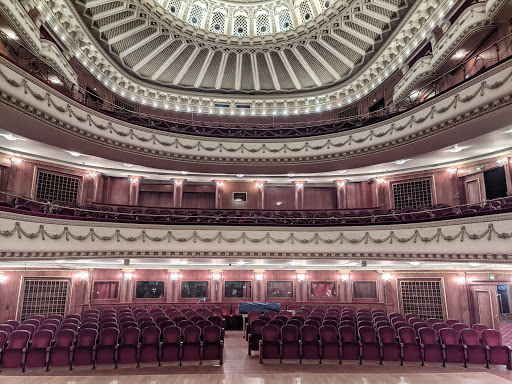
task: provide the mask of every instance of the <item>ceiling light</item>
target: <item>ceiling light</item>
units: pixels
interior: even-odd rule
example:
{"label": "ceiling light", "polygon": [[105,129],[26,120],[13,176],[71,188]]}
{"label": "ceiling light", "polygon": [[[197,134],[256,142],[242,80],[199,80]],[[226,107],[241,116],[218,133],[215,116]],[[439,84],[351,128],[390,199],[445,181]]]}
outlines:
{"label": "ceiling light", "polygon": [[0,136],[4,137],[7,140],[11,141],[15,141],[19,140],[21,141],[26,140],[21,138],[16,137],[11,134],[0,134]]}
{"label": "ceiling light", "polygon": [[133,167],[133,164],[125,163],[123,163],[124,166],[129,168]]}
{"label": "ceiling light", "polygon": [[349,274],[340,274],[340,276],[341,280],[346,282],[347,281],[349,280],[350,276]]}
{"label": "ceiling light", "polygon": [[292,261],[288,264],[295,266],[295,265],[299,265],[299,262],[297,261]]}
{"label": "ceiling light", "polygon": [[12,157],[10,159],[13,164],[15,164],[19,165],[23,162],[22,161],[20,158]]}
{"label": "ceiling light", "polygon": [[338,170],[337,172],[341,174],[343,174],[347,172],[347,170]]}
{"label": "ceiling light", "polygon": [[74,151],[64,151],[70,154],[71,156],[78,157],[83,155],[79,153]]}
{"label": "ceiling light", "polygon": [[297,279],[298,281],[302,281],[306,280],[306,274],[302,273],[298,274],[297,275]]}
{"label": "ceiling light", "polygon": [[258,273],[254,275],[256,280],[260,281],[263,280],[264,276],[264,274],[262,273]]}
{"label": "ceiling light", "polygon": [[182,265],[187,265],[188,263],[188,261],[184,260],[183,260],[178,263]]}
{"label": "ceiling light", "polygon": [[411,91],[410,98],[412,99],[416,99],[419,95],[420,92],[417,90],[412,92]]}
{"label": "ceiling light", "polygon": [[240,266],[246,264],[246,262],[244,261],[237,261],[236,264]]}
{"label": "ceiling light", "polygon": [[277,205],[279,206],[283,204],[282,203],[281,201],[277,201],[276,204]]}
{"label": "ceiling light", "polygon": [[65,263],[65,260],[55,260],[56,263]]}
{"label": "ceiling light", "polygon": [[504,157],[505,158],[501,158],[496,161],[499,165],[503,165],[507,163],[508,162],[508,158]]}
{"label": "ceiling light", "polygon": [[242,178],[246,175],[242,174],[237,174],[236,177],[241,178]]}
{"label": "ceiling light", "polygon": [[450,149],[445,151],[448,152],[457,153],[465,149],[469,148],[469,146],[460,146],[457,144],[456,144]]}
{"label": "ceiling light", "polygon": [[187,175],[188,173],[188,171],[181,171],[179,172],[183,175]]}
{"label": "ceiling light", "polygon": [[458,51],[454,56],[455,59],[460,59],[464,57],[466,55],[464,51]]}
{"label": "ceiling light", "polygon": [[413,261],[415,262],[411,262],[409,263],[413,266],[418,266],[422,263],[421,262]]}
{"label": "ceiling light", "polygon": [[51,83],[56,84],[60,84],[61,82],[61,81],[58,77],[54,76],[50,76],[49,78],[48,76],[48,79]]}
{"label": "ceiling light", "polygon": [[288,177],[292,178],[296,175],[294,173],[288,173]]}
{"label": "ceiling light", "polygon": [[456,168],[450,168],[446,170],[448,171],[447,172],[452,175],[456,173],[458,169]]}
{"label": "ceiling light", "polygon": [[357,262],[351,262],[347,265],[352,266],[357,266],[360,264]]}
{"label": "ceiling light", "polygon": [[395,164],[400,165],[401,165],[407,162],[413,160],[411,159],[403,159],[396,161]]}
{"label": "ceiling light", "polygon": [[381,184],[385,182],[385,181],[386,180],[381,177],[377,177],[376,182],[377,180],[377,183]]}
{"label": "ceiling light", "polygon": [[469,266],[474,267],[480,266],[480,263],[469,263],[468,262]]}
{"label": "ceiling light", "polygon": [[9,32],[4,33],[8,36],[6,37],[9,37],[11,39],[17,40],[17,35],[13,32],[9,31]]}
{"label": "ceiling light", "polygon": [[389,273],[385,273],[382,275],[382,279],[385,281],[388,281],[392,279],[393,277],[394,276]]}

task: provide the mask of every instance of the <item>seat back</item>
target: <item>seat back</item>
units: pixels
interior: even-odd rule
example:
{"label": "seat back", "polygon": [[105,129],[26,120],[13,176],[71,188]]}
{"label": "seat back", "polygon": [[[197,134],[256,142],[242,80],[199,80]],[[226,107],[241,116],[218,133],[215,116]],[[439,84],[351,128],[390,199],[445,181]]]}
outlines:
{"label": "seat back", "polygon": [[68,348],[72,345],[75,338],[76,333],[74,331],[67,329],[60,329],[55,335],[55,342],[54,346],[57,347],[63,347]]}
{"label": "seat back", "polygon": [[97,336],[97,330],[89,328],[85,328],[80,330],[77,335],[77,346],[87,347],[95,345],[96,340]]}
{"label": "seat back", "polygon": [[49,330],[39,330],[34,332],[32,336],[32,341],[31,348],[46,348],[50,346],[53,338],[53,332]]}
{"label": "seat back", "polygon": [[437,344],[437,335],[436,331],[432,328],[422,328],[418,331],[421,342],[421,343],[426,344]]}
{"label": "seat back", "polygon": [[417,344],[416,336],[416,332],[413,328],[409,327],[402,327],[398,329],[398,333],[400,342],[406,344]]}
{"label": "seat back", "polygon": [[462,341],[464,345],[481,345],[480,342],[480,335],[478,331],[474,329],[464,329],[460,332],[462,339]]}
{"label": "seat back", "polygon": [[383,343],[396,343],[396,335],[395,330],[393,327],[389,326],[385,326],[378,328],[378,333],[380,342]]}
{"label": "seat back", "polygon": [[116,345],[119,335],[119,330],[116,328],[105,328],[100,331],[99,344],[100,345],[110,345],[108,346]]}
{"label": "seat back", "polygon": [[495,330],[491,329],[487,329],[482,331],[482,337],[484,344],[484,345],[492,347],[498,346],[502,346],[502,338],[501,333]]}
{"label": "seat back", "polygon": [[434,324],[438,323],[442,323],[443,321],[443,320],[436,318],[429,318],[427,321],[428,324],[431,328]]}
{"label": "seat back", "polygon": [[298,341],[299,329],[297,326],[289,324],[285,325],[281,328],[281,339],[283,342],[288,341]]}
{"label": "seat back", "polygon": [[374,326],[364,326],[359,328],[359,334],[361,342],[366,343],[374,343],[377,341],[376,338],[376,333],[375,328],[372,327]]}
{"label": "seat back", "polygon": [[176,344],[180,342],[181,333],[181,329],[179,327],[175,326],[169,326],[163,329],[163,342],[165,343],[169,343]]}
{"label": "seat back", "polygon": [[323,342],[329,342],[329,343],[333,342],[337,342],[338,331],[336,327],[331,325],[322,325],[319,330],[320,340]]}
{"label": "seat back", "polygon": [[261,338],[263,342],[268,341],[278,341],[279,339],[279,329],[277,326],[273,325],[266,325],[262,327],[261,334]]}
{"label": "seat back", "polygon": [[453,324],[452,328],[458,332],[460,335],[460,332],[464,329],[470,329],[470,327],[463,323],[457,323]]}
{"label": "seat back", "polygon": [[195,325],[189,325],[183,329],[183,342],[186,343],[196,343],[200,341],[201,331],[201,329]]}
{"label": "seat back", "polygon": [[348,326],[340,326],[338,332],[339,330],[339,335],[341,343],[346,342],[344,343],[351,342],[355,342],[356,340],[356,330],[354,327]]}
{"label": "seat back", "polygon": [[458,345],[459,343],[459,336],[457,332],[453,329],[451,328],[443,328],[439,330],[439,334],[441,339],[442,344],[447,345]]}
{"label": "seat back", "polygon": [[301,340],[304,342],[314,342],[318,340],[318,327],[311,325],[304,325],[300,330]]}
{"label": "seat back", "polygon": [[141,344],[158,344],[160,339],[161,331],[157,326],[149,326],[143,329],[142,331],[141,342]]}
{"label": "seat back", "polygon": [[137,345],[139,341],[140,334],[140,330],[138,328],[132,327],[127,327],[129,328],[124,328],[121,332],[120,341],[120,345]]}

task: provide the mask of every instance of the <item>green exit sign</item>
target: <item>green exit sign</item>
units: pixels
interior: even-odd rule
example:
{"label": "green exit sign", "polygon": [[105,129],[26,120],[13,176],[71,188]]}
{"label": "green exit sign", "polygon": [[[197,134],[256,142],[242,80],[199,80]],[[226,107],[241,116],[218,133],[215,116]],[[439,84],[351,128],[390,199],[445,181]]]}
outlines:
{"label": "green exit sign", "polygon": [[488,280],[495,280],[495,276],[493,275],[489,275],[488,278]]}

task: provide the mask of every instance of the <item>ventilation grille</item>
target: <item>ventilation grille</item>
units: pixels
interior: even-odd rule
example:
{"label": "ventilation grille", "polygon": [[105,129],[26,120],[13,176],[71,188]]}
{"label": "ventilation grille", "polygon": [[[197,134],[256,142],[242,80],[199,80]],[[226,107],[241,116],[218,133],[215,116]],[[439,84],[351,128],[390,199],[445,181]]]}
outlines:
{"label": "ventilation grille", "polygon": [[47,172],[39,171],[36,192],[36,198],[44,199],[51,202],[56,201],[62,201],[68,203],[76,203],[78,199],[79,184],[80,184],[79,178],[70,176],[60,175]]}
{"label": "ventilation grille", "polygon": [[339,112],[338,113],[338,118],[347,118],[351,117],[356,116],[359,114],[359,107],[360,106],[356,105]]}
{"label": "ventilation grille", "polygon": [[135,107],[132,105],[124,102],[116,98],[114,98],[114,106],[115,110],[122,113],[126,113],[135,112]]}
{"label": "ventilation grille", "polygon": [[21,313],[21,321],[25,320],[31,316],[36,315],[42,315],[46,317],[49,315],[56,314],[64,316],[66,307],[69,281],[66,279],[52,279],[48,280],[36,279],[24,279],[23,298]]}
{"label": "ventilation grille", "polygon": [[417,208],[423,206],[432,206],[431,181],[428,179],[415,181],[402,183],[397,183],[393,184],[393,191],[394,205],[395,209],[402,209],[408,207]]}
{"label": "ventilation grille", "polygon": [[400,287],[403,313],[406,314],[411,313],[418,314],[420,318],[426,320],[430,318],[435,318],[444,319],[443,302],[441,288],[441,280],[416,281],[400,281]]}

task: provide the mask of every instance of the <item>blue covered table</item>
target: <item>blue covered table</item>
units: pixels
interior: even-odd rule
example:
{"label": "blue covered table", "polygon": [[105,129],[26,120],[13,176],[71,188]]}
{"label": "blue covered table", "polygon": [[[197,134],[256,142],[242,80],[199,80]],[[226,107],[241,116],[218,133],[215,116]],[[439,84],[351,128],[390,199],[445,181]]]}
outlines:
{"label": "blue covered table", "polygon": [[280,303],[268,303],[248,302],[243,303],[238,303],[238,311],[242,316],[243,322],[242,326],[244,327],[241,329],[245,329],[246,320],[249,312],[254,311],[258,311],[262,313],[270,310],[277,313],[281,312],[281,307]]}

